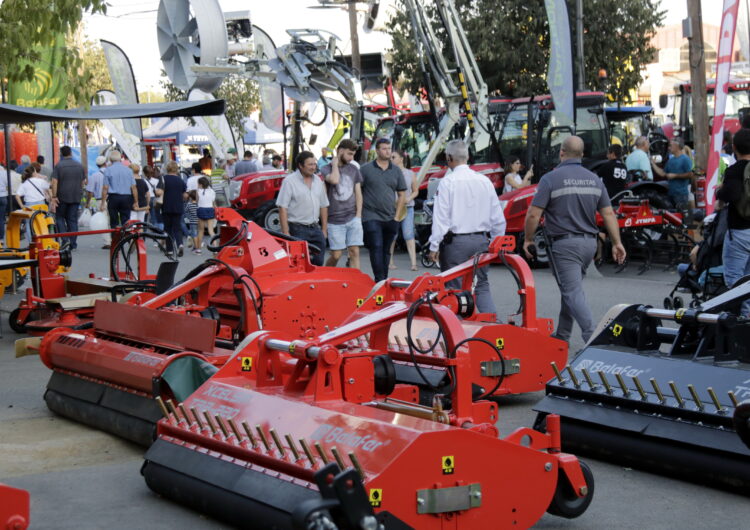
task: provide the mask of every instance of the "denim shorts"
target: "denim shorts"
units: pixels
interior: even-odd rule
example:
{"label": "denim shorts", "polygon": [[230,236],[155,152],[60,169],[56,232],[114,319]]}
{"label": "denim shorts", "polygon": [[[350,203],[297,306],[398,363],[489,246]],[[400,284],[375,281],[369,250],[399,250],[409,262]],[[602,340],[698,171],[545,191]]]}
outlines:
{"label": "denim shorts", "polygon": [[197,237],[197,224],[190,223],[186,224],[188,231],[187,235],[194,238]]}
{"label": "denim shorts", "polygon": [[411,207],[407,207],[406,214],[405,218],[400,222],[400,228],[404,241],[412,240],[415,239],[414,218],[414,206],[409,206]]}
{"label": "denim shorts", "polygon": [[198,207],[196,212],[198,219],[203,220],[210,220],[215,218],[215,211],[213,207],[202,208]]}
{"label": "denim shorts", "polygon": [[361,218],[355,217],[345,224],[328,224],[328,240],[330,250],[344,250],[349,247],[358,246],[363,246],[363,232]]}

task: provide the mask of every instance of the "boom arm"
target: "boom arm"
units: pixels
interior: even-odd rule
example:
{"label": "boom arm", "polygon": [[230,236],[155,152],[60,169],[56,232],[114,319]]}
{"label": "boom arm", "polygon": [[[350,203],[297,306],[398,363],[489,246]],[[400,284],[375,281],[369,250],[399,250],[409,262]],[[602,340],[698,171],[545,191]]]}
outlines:
{"label": "boom arm", "polygon": [[[429,68],[437,90],[447,109],[447,116],[417,175],[417,181],[421,184],[434,160],[454,126],[460,119],[460,106],[463,105],[469,124],[468,142],[474,144],[476,150],[484,149],[490,144],[489,121],[489,99],[487,87],[481,75],[452,0],[435,0],[438,15],[447,34],[447,39],[456,63],[456,69],[451,69],[447,64],[442,42],[436,35],[421,3],[416,0],[405,0],[405,5],[410,14],[412,29],[421,66]],[[475,126],[475,115],[480,127]]]}

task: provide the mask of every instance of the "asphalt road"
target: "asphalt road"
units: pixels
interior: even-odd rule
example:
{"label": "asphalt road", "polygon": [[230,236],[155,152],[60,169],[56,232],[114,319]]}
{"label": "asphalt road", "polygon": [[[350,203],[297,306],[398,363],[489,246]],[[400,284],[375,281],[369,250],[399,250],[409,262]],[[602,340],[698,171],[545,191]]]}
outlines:
{"label": "asphalt road", "polygon": [[[35,356],[15,359],[13,343],[18,336],[7,328],[7,313],[17,306],[21,294],[7,293],[1,301],[3,337],[0,341],[0,482],[30,490],[32,499],[31,528],[123,529],[146,528],[224,528],[221,524],[156,496],[148,489],[139,473],[143,451],[140,447],[58,417],[48,411],[42,397],[50,372]],[[537,524],[536,528],[596,529],[607,528],[742,528],[750,519],[750,503],[747,498],[727,492],[588,459],[596,480],[595,497],[588,511],[578,519],[566,520],[546,514]],[[659,305],[676,280],[676,274],[656,268],[638,277],[634,266],[619,275],[606,265],[601,274],[591,275],[586,281],[587,296],[597,318],[616,303],[645,303]],[[504,437],[519,426],[531,426],[535,416],[531,408],[543,395],[539,393],[502,399],[498,425]],[[75,256],[71,277],[107,273],[107,253],[99,248],[102,243],[99,235],[81,239]],[[557,319],[559,295],[553,278],[547,269],[535,272],[540,316]],[[501,315],[513,313],[518,302],[513,281],[503,269],[495,268],[491,273],[493,294]],[[400,254],[397,258],[398,269],[392,272],[394,277],[413,278],[417,273],[409,271],[407,256]],[[184,257],[177,275],[178,279],[200,262],[199,257],[192,254]],[[577,334],[570,345],[574,353],[584,345]],[[365,254],[363,261],[366,273],[370,268]]]}

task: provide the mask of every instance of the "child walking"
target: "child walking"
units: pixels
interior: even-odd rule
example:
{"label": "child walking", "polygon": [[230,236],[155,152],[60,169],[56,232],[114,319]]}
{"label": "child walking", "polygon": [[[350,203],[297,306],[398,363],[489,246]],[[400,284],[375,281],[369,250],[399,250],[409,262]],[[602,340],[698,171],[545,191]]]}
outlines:
{"label": "child walking", "polygon": [[189,246],[193,246],[193,252],[197,254],[202,254],[197,238],[198,220],[197,212],[198,208],[196,190],[191,190],[188,194],[188,201],[185,206],[184,222],[188,230],[188,242]]}

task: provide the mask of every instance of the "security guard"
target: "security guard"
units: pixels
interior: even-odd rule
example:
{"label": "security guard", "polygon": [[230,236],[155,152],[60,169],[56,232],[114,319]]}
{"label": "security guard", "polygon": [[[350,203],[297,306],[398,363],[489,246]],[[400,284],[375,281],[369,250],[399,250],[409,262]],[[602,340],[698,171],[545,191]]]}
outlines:
{"label": "security guard", "polygon": [[[496,191],[487,177],[474,171],[467,165],[469,154],[466,144],[460,140],[453,140],[447,143],[445,152],[448,166],[450,170],[440,182],[435,198],[433,214],[432,233],[430,237],[430,256],[434,261],[438,261],[442,272],[466,261],[476,254],[486,252],[488,247],[488,235],[492,238],[505,234],[506,223]],[[477,270],[477,282],[475,292],[478,312],[495,314],[496,310],[490,293],[486,266]],[[448,288],[461,289],[461,281],[457,279],[447,283]]]}
{"label": "security guard", "polygon": [[559,166],[542,178],[525,220],[524,250],[528,258],[533,257],[530,248],[542,214],[545,216],[545,231],[551,246],[549,253],[552,267],[560,288],[562,301],[556,337],[569,342],[574,319],[580,326],[584,342],[588,341],[594,330],[593,317],[587,303],[582,284],[583,277],[596,252],[598,228],[596,222],[596,211],[601,214],[612,242],[613,259],[622,264],[627,254],[621,242],[618,224],[611,206],[610,199],[601,179],[580,165],[584,147],[583,139],[570,135],[561,145]]}

